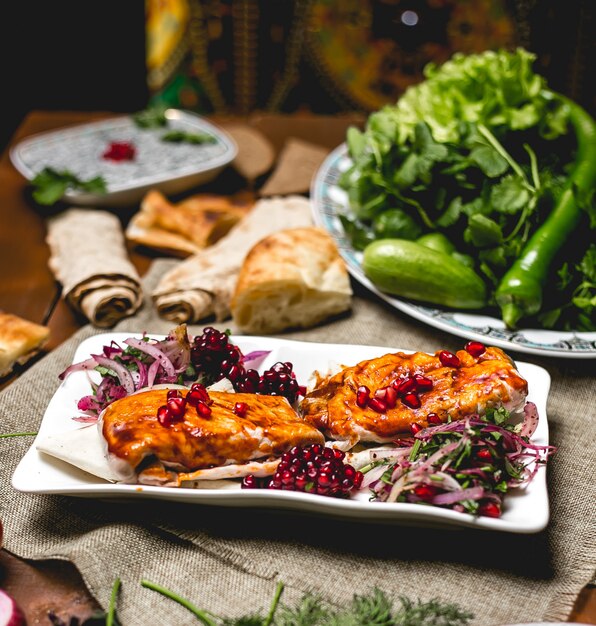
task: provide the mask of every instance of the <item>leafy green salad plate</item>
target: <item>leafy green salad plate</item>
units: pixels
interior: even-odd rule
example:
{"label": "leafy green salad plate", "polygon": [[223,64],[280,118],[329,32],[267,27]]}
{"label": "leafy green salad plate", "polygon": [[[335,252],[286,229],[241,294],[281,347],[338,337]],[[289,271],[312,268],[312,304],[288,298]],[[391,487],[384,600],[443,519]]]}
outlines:
{"label": "leafy green salad plate", "polygon": [[424,304],[393,296],[380,290],[365,275],[362,265],[363,253],[355,248],[344,226],[345,219],[352,214],[347,192],[339,185],[341,174],[349,169],[352,163],[346,143],[337,147],[327,158],[313,179],[311,198],[315,223],[326,230],[335,241],[351,275],[359,282],[399,311],[429,325],[461,337],[480,341],[506,349],[535,355],[563,358],[596,359],[596,332],[563,331],[521,327],[513,330],[508,329],[496,310],[476,311],[450,309]]}

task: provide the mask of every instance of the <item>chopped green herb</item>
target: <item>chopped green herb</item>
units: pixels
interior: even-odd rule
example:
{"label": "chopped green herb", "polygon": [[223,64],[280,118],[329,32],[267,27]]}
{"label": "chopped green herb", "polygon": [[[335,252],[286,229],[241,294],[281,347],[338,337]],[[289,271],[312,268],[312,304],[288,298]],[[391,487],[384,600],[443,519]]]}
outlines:
{"label": "chopped green herb", "polygon": [[39,433],[35,432],[20,432],[16,433],[8,433],[0,434],[0,438],[9,438],[13,437],[30,436],[35,436]]}
{"label": "chopped green herb", "polygon": [[105,194],[107,190],[105,179],[101,176],[96,177],[88,180],[82,180],[68,170],[58,171],[49,167],[47,167],[42,170],[32,179],[31,183],[34,188],[32,196],[40,204],[48,206],[52,205],[62,198],[68,190],[78,190],[96,194]]}
{"label": "chopped green herb", "polygon": [[162,128],[168,126],[168,121],[165,115],[165,107],[150,107],[150,108],[140,111],[132,115],[132,118],[135,124],[140,128],[145,129]]}
{"label": "chopped green herb", "polygon": [[208,133],[195,133],[179,130],[171,130],[160,137],[162,141],[173,143],[186,143],[198,145],[218,143],[216,137]]}

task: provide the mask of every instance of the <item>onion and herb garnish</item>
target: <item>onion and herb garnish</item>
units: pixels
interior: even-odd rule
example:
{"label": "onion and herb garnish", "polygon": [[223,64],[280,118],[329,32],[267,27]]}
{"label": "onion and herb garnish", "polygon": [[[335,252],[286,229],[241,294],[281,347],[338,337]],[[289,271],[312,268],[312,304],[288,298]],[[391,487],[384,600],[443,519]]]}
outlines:
{"label": "onion and herb garnish", "polygon": [[223,332],[211,327],[203,328],[203,334],[193,337],[188,334],[186,325],[182,324],[171,331],[165,339],[159,340],[148,337],[126,339],[123,346],[113,341],[102,349],[102,353],[70,366],[58,377],[64,381],[71,373],[82,371],[98,371],[101,375],[100,384],[90,381],[92,393],[79,399],[77,407],[85,415],[74,417],[78,422],[94,422],[102,411],[112,402],[145,388],[160,384],[175,384],[190,387],[194,382],[206,386],[224,378],[230,379],[235,391],[242,392],[285,396],[291,404],[297,401],[298,396],[306,393],[305,388],[298,383],[291,362],[277,363],[261,374],[247,366],[258,365],[270,352],[259,350],[244,355],[240,349],[230,341],[229,332]]}
{"label": "onion and herb garnish", "polygon": [[425,428],[412,428],[413,436],[396,442],[397,447],[371,452],[374,461],[359,470],[366,475],[361,487],[371,490],[371,500],[382,502],[404,502],[426,504],[487,517],[501,517],[503,496],[512,488],[527,484],[533,479],[538,469],[556,449],[552,446],[534,445],[529,440],[539,422],[536,406],[528,401],[524,410],[524,419],[521,424],[511,425],[509,412],[502,407],[488,410],[484,416],[474,415],[460,420]]}

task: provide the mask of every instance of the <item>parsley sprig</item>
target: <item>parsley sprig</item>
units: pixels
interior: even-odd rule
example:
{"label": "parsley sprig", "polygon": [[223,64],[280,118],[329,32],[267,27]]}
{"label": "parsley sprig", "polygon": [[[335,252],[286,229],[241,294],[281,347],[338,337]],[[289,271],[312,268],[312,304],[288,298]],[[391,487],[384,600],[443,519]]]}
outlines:
{"label": "parsley sprig", "polygon": [[87,180],[83,180],[68,170],[58,171],[50,167],[47,167],[42,170],[32,179],[31,183],[34,188],[32,195],[37,203],[48,206],[52,205],[62,198],[68,190],[78,190],[96,194],[105,194],[107,191],[106,181],[101,175]]}

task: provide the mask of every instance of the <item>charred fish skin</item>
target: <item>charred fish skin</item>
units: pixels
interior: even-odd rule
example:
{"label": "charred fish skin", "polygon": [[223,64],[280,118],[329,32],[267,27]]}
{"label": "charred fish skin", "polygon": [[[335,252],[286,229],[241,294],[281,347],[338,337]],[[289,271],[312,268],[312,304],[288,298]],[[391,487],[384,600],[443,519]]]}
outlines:
{"label": "charred fish skin", "polygon": [[[429,416],[438,421],[456,420],[472,414],[482,414],[490,407],[503,406],[512,413],[522,409],[528,392],[527,382],[519,374],[512,359],[498,348],[490,347],[476,357],[463,350],[457,352],[453,361],[457,367],[444,365],[440,357],[441,351],[437,351],[434,355],[418,352],[412,354],[392,353],[373,359],[366,360],[347,368],[321,381],[302,401],[301,410],[306,421],[320,429],[331,439],[349,442],[353,445],[359,441],[389,442],[409,431],[414,424],[424,427],[430,425]],[[374,394],[388,387],[399,388],[400,384],[417,376],[426,379],[425,390],[420,390],[412,383],[414,398],[403,392],[392,407],[373,401]],[[358,389],[370,390],[370,403],[357,403]]]}

